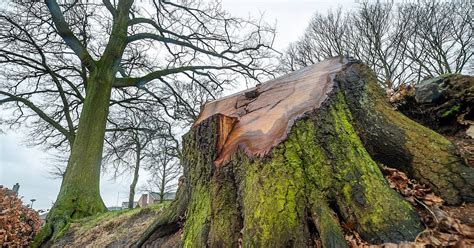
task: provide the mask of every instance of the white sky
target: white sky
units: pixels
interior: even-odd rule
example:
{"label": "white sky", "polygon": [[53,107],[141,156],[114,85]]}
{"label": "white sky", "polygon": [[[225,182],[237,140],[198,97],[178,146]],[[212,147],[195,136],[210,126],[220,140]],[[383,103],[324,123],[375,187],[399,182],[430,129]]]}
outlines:
{"label": "white sky", "polygon": [[[48,209],[54,201],[58,193],[61,181],[57,179],[53,180],[48,173],[50,168],[48,152],[32,147],[26,147],[22,142],[25,138],[20,131],[4,130],[8,134],[0,135],[0,185],[10,188],[16,183],[20,184],[19,195],[23,197],[23,201],[26,205],[31,199],[35,199],[34,208],[39,209]],[[271,24],[276,23],[277,33],[275,41],[275,48],[281,51],[291,42],[297,40],[303,33],[312,15],[316,12],[324,13],[329,9],[341,6],[348,9],[356,7],[357,0],[253,0],[222,0],[223,8],[233,15],[245,17],[249,15],[258,16],[263,12],[265,21]],[[101,193],[106,206],[113,206],[127,200],[130,177],[124,177],[114,182],[110,180],[111,175],[103,175],[101,183]],[[146,181],[147,174],[142,173],[137,186],[143,185]],[[140,194],[136,194],[137,200]]]}

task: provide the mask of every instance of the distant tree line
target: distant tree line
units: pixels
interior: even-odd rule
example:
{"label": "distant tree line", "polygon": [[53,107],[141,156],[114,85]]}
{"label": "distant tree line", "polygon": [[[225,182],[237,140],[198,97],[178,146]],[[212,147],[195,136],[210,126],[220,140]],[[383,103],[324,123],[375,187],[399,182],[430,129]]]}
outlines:
{"label": "distant tree line", "polygon": [[364,2],[355,10],[346,12],[340,9],[330,11],[326,14],[315,13],[303,37],[289,46],[283,55],[280,67],[284,72],[292,71],[318,62],[326,58],[341,55],[350,55],[368,64],[377,74],[381,83],[387,88],[394,88],[403,83],[417,83],[425,78],[447,73],[471,73],[473,68],[473,40],[472,32],[473,28],[472,17],[473,5],[468,1],[420,1],[409,3],[380,2],[374,3]]}

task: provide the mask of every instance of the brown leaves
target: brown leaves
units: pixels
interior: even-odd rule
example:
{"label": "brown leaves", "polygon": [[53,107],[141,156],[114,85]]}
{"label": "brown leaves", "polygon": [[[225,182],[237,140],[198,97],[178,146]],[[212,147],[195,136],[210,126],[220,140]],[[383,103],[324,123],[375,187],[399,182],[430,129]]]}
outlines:
{"label": "brown leaves", "polygon": [[400,102],[405,101],[405,98],[410,95],[413,95],[414,93],[414,88],[409,85],[403,84],[401,84],[397,89],[395,92],[393,89],[388,89],[386,92],[388,99],[389,97],[389,102],[393,104],[400,104]]}
{"label": "brown leaves", "polygon": [[[447,246],[467,247],[474,245],[474,223],[463,223],[462,216],[467,214],[469,209],[474,213],[474,204],[466,205],[457,208],[451,207],[445,209],[442,199],[434,194],[429,187],[418,183],[414,180],[408,178],[404,173],[392,168],[383,167],[383,171],[389,183],[390,187],[397,191],[414,206],[427,228],[420,234],[415,242],[409,244],[418,245]],[[450,212],[454,210],[459,212],[458,216],[454,216]]]}
{"label": "brown leaves", "polygon": [[353,230],[348,230],[350,231],[346,233],[345,238],[351,248],[422,248],[427,247],[423,244],[422,244],[411,242],[404,242],[396,244],[394,243],[386,243],[379,245],[370,244],[361,239],[358,233]]}
{"label": "brown leaves", "polygon": [[347,229],[347,226],[343,226],[344,229],[346,233],[345,235],[345,239],[348,243],[350,248],[356,248],[360,247],[362,248],[366,248],[370,247],[370,244],[364,241],[354,229]]}
{"label": "brown leaves", "polygon": [[[441,206],[433,206],[431,209],[435,218],[430,218],[424,217],[427,228],[423,233],[419,235],[418,242],[421,242],[435,246],[451,246],[466,247],[474,245],[474,225],[464,223],[461,219],[455,217],[447,210],[443,210]],[[468,206],[474,210],[474,205]]]}
{"label": "brown leaves", "polygon": [[392,168],[387,167],[383,167],[382,169],[389,184],[391,188],[396,190],[410,202],[413,204],[425,204],[429,206],[437,205],[441,205],[443,203],[443,199],[435,195],[430,188],[424,185],[419,184],[415,181],[407,177],[404,173]]}
{"label": "brown leaves", "polygon": [[[459,152],[461,157],[465,160],[466,164],[467,164],[474,168],[474,138],[464,138],[454,137],[449,139],[456,145],[457,149]],[[471,129],[474,133],[474,125],[471,125],[471,127],[467,130]]]}
{"label": "brown leaves", "polygon": [[435,195],[429,187],[418,183],[414,180],[408,178],[404,173],[392,168],[384,167],[382,169],[391,188],[397,191],[411,203],[420,216],[426,228],[417,238],[414,242],[403,242],[398,244],[390,243],[386,243],[379,245],[370,244],[361,239],[358,233],[350,225],[342,225],[346,234],[345,238],[351,248],[411,248],[434,247],[456,247],[461,248],[474,247],[474,204],[467,204],[455,207],[451,206],[443,206],[443,200],[439,197]]}
{"label": "brown leaves", "polygon": [[0,246],[5,247],[26,247],[41,227],[41,221],[37,212],[32,209],[23,206],[21,201],[14,192],[0,186]]}

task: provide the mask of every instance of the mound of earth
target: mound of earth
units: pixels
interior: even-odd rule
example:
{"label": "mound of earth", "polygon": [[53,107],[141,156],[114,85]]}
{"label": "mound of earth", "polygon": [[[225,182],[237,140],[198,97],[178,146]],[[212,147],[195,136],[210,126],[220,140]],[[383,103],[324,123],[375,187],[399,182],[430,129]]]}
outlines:
{"label": "mound of earth", "polygon": [[142,233],[162,211],[169,203],[152,205],[144,208],[138,208],[130,210],[112,211],[83,219],[71,223],[68,229],[61,238],[55,241],[53,247],[128,247],[132,245]]}

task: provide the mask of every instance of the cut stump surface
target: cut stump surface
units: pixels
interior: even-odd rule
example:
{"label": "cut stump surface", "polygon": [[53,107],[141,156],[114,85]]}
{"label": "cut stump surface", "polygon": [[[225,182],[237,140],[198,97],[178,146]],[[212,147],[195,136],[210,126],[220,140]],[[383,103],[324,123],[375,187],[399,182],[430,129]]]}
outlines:
{"label": "cut stump surface", "polygon": [[194,124],[194,127],[213,115],[219,114],[236,119],[224,123],[227,127],[221,129],[222,148],[214,164],[219,165],[229,160],[230,156],[240,147],[249,156],[262,156],[285,139],[294,122],[305,114],[319,108],[323,102],[327,99],[335,84],[334,79],[335,74],[343,69],[345,65],[342,58],[333,58],[305,68],[239,93],[232,95],[207,103]]}

